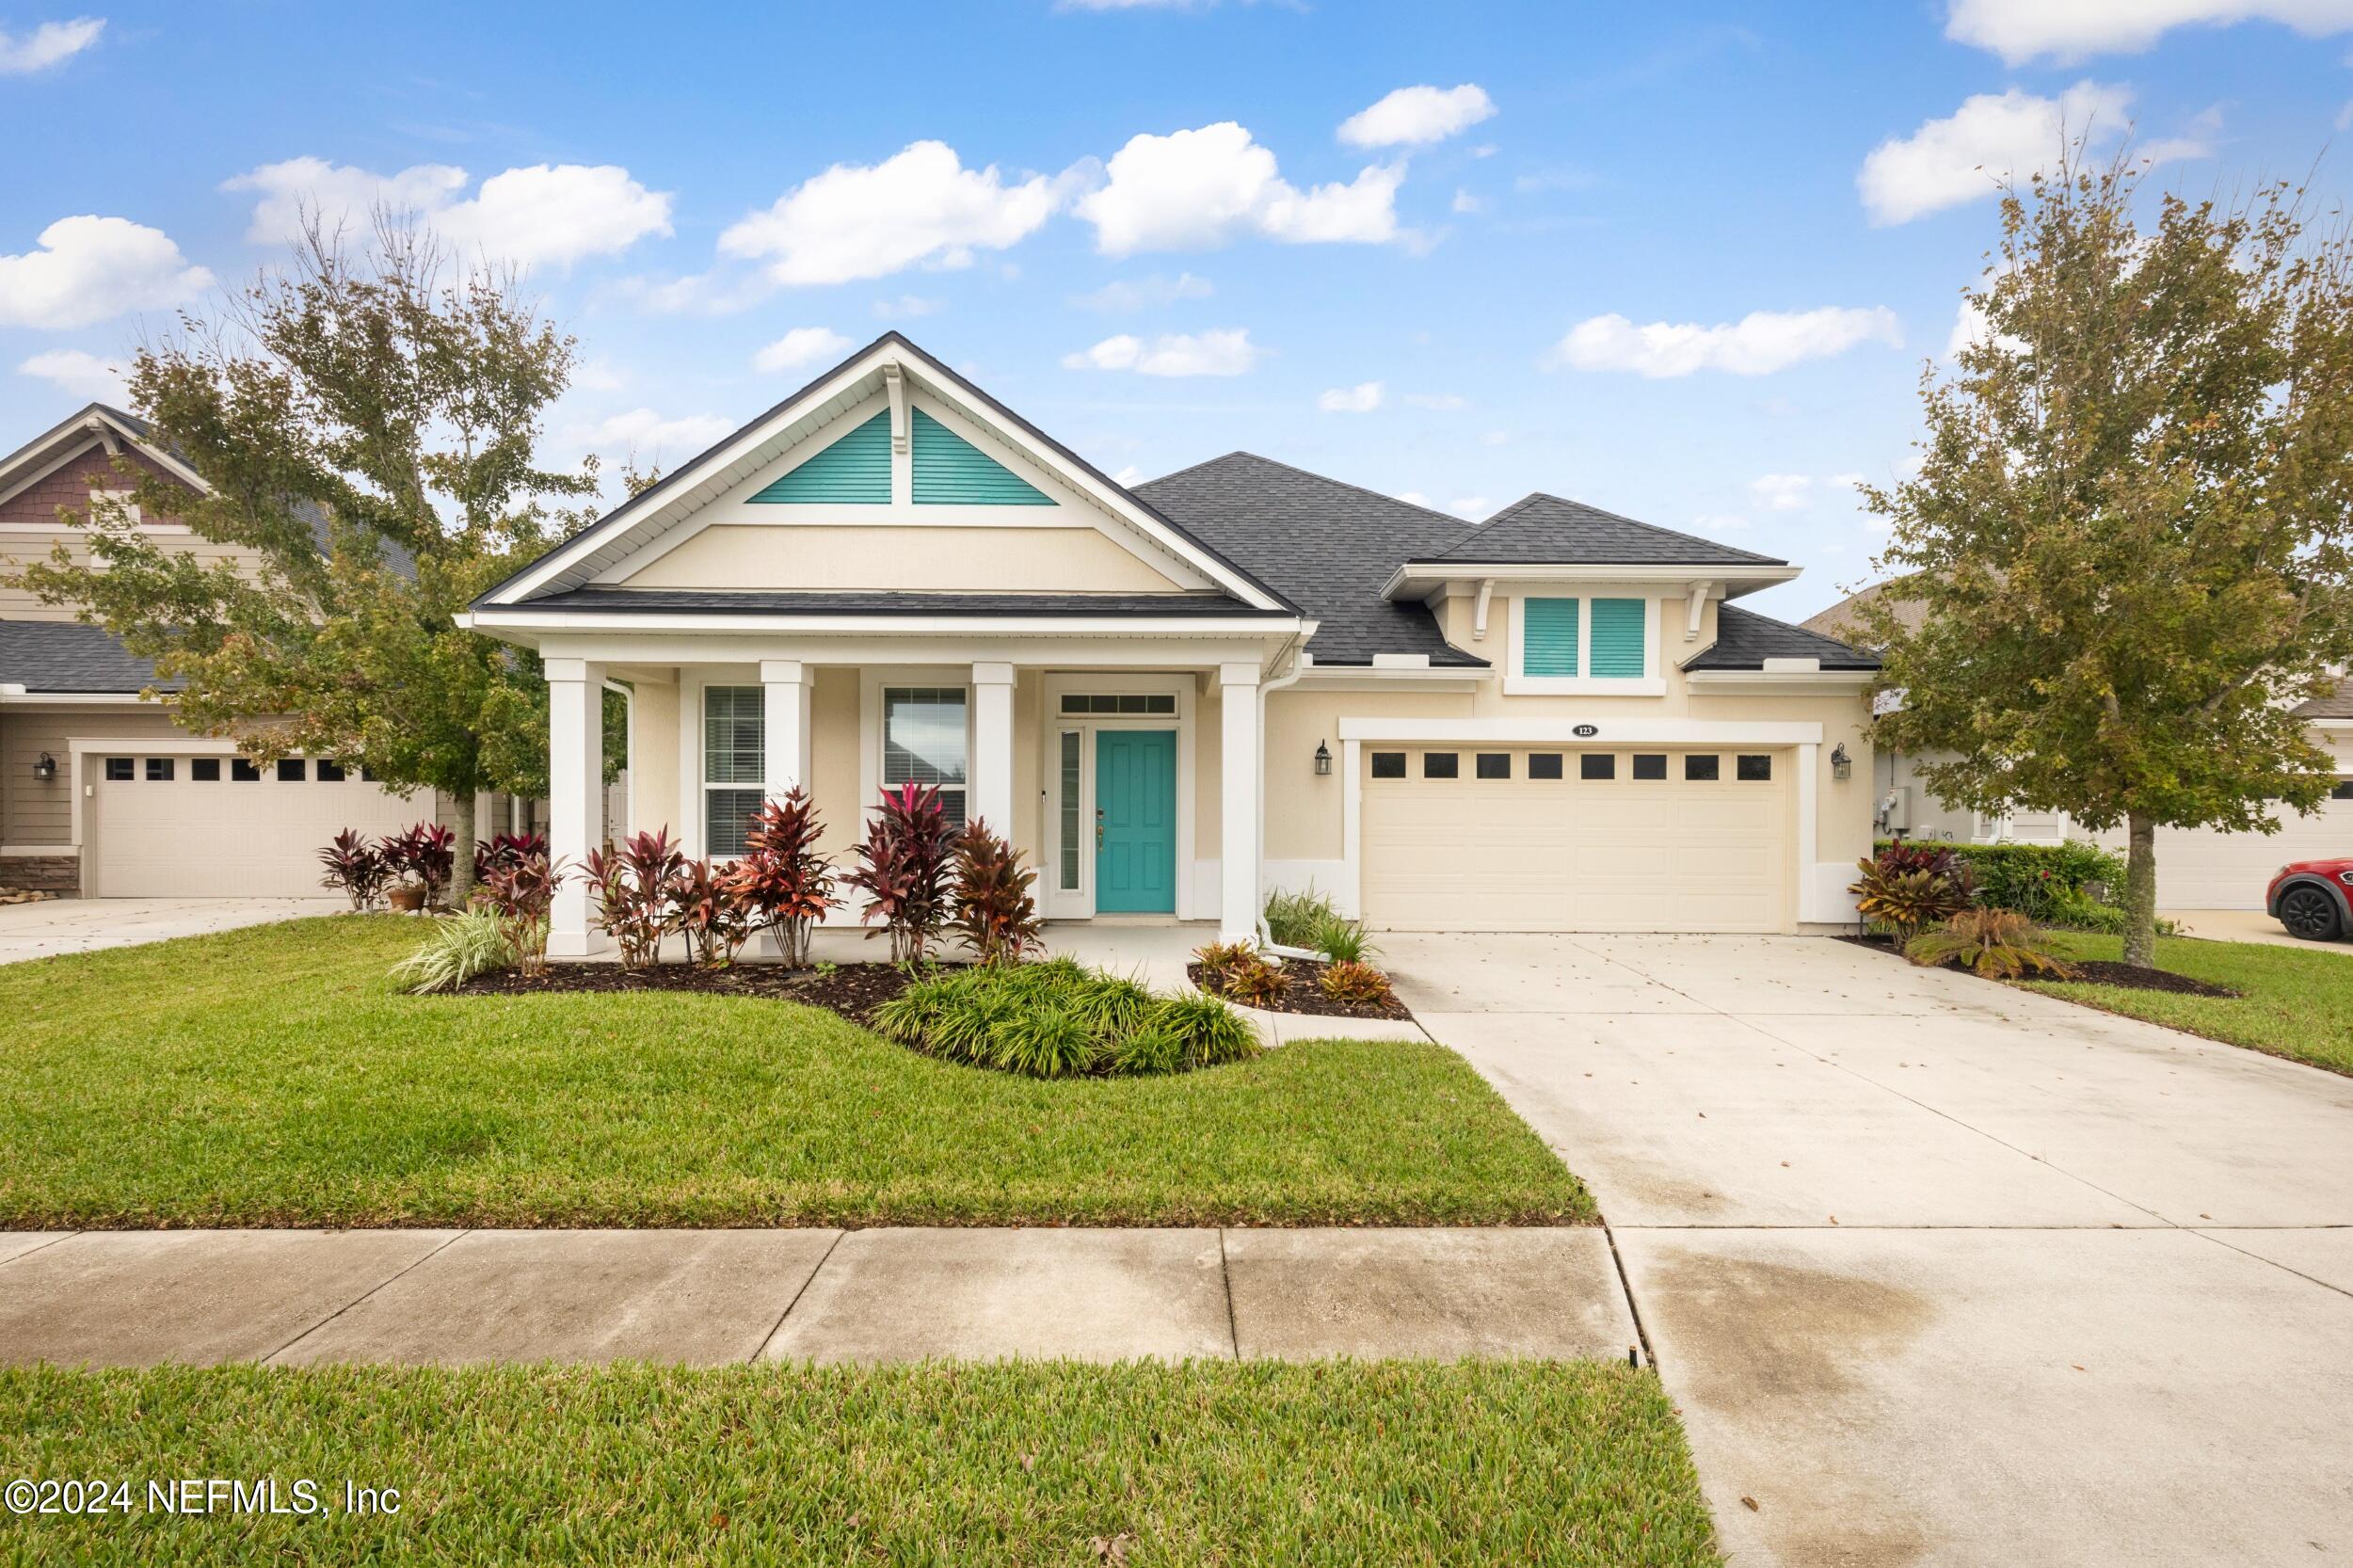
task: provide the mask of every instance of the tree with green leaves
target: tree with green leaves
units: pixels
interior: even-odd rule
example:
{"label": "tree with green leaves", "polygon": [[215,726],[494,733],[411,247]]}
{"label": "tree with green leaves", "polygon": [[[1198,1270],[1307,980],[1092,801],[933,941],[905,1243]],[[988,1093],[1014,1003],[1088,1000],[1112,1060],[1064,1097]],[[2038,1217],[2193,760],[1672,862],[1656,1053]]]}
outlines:
{"label": "tree with green leaves", "polygon": [[[1983,324],[1948,376],[1923,376],[1926,431],[1917,477],[1863,493],[1893,531],[1879,566],[1902,581],[1859,612],[1859,636],[1884,650],[1883,685],[1902,699],[1880,723],[1880,742],[1920,755],[1927,787],[1950,805],[1983,811],[2063,810],[2086,829],[2127,828],[2125,960],[2150,967],[2155,945],[2155,833],[2161,825],[2276,832],[2281,809],[2311,812],[2329,794],[2334,767],[2290,709],[2330,686],[2353,646],[2353,251],[2343,230],[2314,231],[2294,188],[2274,184],[2233,204],[2146,191],[2141,169],[2121,159],[2103,169],[2085,167],[2077,158],[2003,200],[2000,245],[1966,301]],[[1923,606],[1916,631],[1901,623],[1891,597]]]}
{"label": "tree with green leaves", "polygon": [[[128,501],[99,500],[85,519],[88,565],[60,551],[16,578],[48,602],[74,607],[179,683],[178,722],[200,733],[232,735],[256,759],[303,752],[360,765],[395,791],[436,790],[450,797],[459,846],[453,896],[462,903],[471,883],[476,791],[544,795],[547,787],[548,694],[536,655],[454,624],[468,601],[581,524],[598,481],[593,458],[577,472],[543,468],[536,456],[542,416],[567,384],[574,346],[519,295],[513,274],[452,264],[424,230],[381,214],[359,252],[312,223],[286,270],[264,272],[209,319],[184,313],[178,335],[136,352],[129,383],[133,406],[163,444],[205,482],[202,494],[124,464]],[[183,520],[195,537],[254,552],[243,562],[202,558],[138,528],[132,509]]]}

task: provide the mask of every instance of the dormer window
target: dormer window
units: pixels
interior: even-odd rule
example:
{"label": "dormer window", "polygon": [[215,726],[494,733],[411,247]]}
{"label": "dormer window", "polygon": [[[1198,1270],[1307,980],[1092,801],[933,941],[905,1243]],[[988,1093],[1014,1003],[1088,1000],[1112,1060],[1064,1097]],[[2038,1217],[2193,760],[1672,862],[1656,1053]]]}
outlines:
{"label": "dormer window", "polygon": [[1656,695],[1664,689],[1657,672],[1656,600],[1604,594],[1583,595],[1530,593],[1516,600],[1507,689],[1534,694]]}

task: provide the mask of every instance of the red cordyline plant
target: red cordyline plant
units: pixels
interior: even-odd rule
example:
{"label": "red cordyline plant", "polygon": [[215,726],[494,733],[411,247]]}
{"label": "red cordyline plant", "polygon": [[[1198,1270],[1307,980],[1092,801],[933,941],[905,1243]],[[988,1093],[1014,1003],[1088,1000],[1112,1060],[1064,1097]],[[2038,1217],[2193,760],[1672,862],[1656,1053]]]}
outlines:
{"label": "red cordyline plant", "polygon": [[397,834],[387,835],[380,840],[379,854],[392,879],[412,879],[424,889],[426,906],[437,904],[450,882],[455,869],[454,833],[439,823],[421,822]]}
{"label": "red cordyline plant", "polygon": [[344,828],[317,856],[327,870],[321,885],[345,892],[355,912],[368,909],[376,903],[391,873],[380,852],[354,829]]}
{"label": "red cordyline plant", "polygon": [[749,934],[748,907],[736,890],[728,867],[715,867],[708,857],[687,861],[669,885],[670,924],[684,934],[693,961],[707,969],[728,967]]}
{"label": "red cordyline plant", "polygon": [[881,920],[890,938],[893,963],[907,965],[921,962],[948,919],[947,879],[955,831],[946,819],[938,789],[911,782],[883,792],[877,812],[868,821],[865,840],[853,849],[856,864],[842,878],[844,884],[866,893],[871,903],[861,916],[862,924]]}
{"label": "red cordyline plant", "polygon": [[544,835],[529,833],[520,835],[502,833],[490,839],[476,840],[472,853],[476,881],[484,880],[496,869],[536,856],[544,860],[549,853],[549,844]]}
{"label": "red cordyline plant", "polygon": [[640,970],[655,961],[662,937],[674,928],[671,889],[685,867],[684,857],[664,827],[655,832],[637,832],[615,850],[592,849],[584,863],[583,875],[598,903],[599,928],[616,940],[624,970]]}
{"label": "red cordyline plant", "polygon": [[775,931],[782,961],[790,968],[807,968],[811,927],[837,904],[831,863],[815,847],[823,827],[805,789],[795,785],[783,798],[768,800],[754,813],[744,856],[734,864],[733,886],[746,908],[751,927]]}
{"label": "red cordyline plant", "polygon": [[538,852],[494,864],[482,873],[474,902],[491,910],[498,918],[520,971],[528,978],[544,974],[552,895],[568,874],[568,864],[551,860],[542,845]]}
{"label": "red cordyline plant", "polygon": [[1021,855],[978,819],[967,825],[954,840],[954,885],[955,922],[979,963],[985,966],[1012,965],[1042,944],[1042,924],[1032,891],[1036,873],[1023,865]]}

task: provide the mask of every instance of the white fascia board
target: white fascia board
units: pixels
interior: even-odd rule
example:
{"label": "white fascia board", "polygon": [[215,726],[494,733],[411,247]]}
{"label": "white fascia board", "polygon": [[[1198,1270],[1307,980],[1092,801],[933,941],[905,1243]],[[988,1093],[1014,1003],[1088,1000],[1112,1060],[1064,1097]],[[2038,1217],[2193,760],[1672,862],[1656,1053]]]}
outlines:
{"label": "white fascia board", "polygon": [[1300,674],[1299,684],[1327,687],[1340,683],[1378,683],[1382,685],[1476,682],[1494,676],[1493,666],[1466,666],[1311,664]]}
{"label": "white fascia board", "polygon": [[[209,495],[213,488],[186,464],[93,405],[73,415],[0,460],[0,501],[6,501],[79,456],[109,431],[117,440],[133,446],[197,493]],[[17,472],[33,458],[61,441],[71,440],[78,431],[88,438],[51,460],[24,472]]]}
{"label": "white fascia board", "polygon": [[1598,715],[1591,719],[1519,717],[1467,719],[1430,718],[1341,718],[1337,727],[1342,740],[1373,743],[1478,742],[1552,744],[1654,744],[1791,745],[1821,743],[1824,728],[1819,722],[1720,721],[1679,719],[1615,719]]}
{"label": "white fascia board", "polygon": [[1799,695],[1843,689],[1861,691],[1869,688],[1876,679],[1875,672],[1836,670],[1805,672],[1750,670],[1685,671],[1687,682],[1692,687],[1764,695],[1781,694]]}
{"label": "white fascia board", "polygon": [[[113,706],[134,706],[147,700],[137,693],[41,693],[11,692],[0,694],[0,708]],[[159,704],[172,699],[169,693],[156,698]]]}
{"label": "white fascia board", "polygon": [[1500,564],[1407,561],[1395,569],[1381,590],[1385,600],[1420,600],[1443,592],[1474,593],[1481,580],[1501,583],[1597,583],[1655,585],[1671,597],[1688,593],[1694,581],[1704,577],[1709,584],[1740,584],[1743,591],[1795,580],[1803,572],[1796,566],[1671,564]]}
{"label": "white fascia board", "polygon": [[1133,616],[1027,618],[1016,616],[918,616],[772,615],[644,615],[577,612],[551,615],[485,606],[455,617],[462,628],[482,632],[524,631],[546,636],[585,632],[823,634],[849,638],[901,636],[1041,637],[1080,636],[1178,638],[1302,637],[1312,635],[1315,623],[1301,618],[1148,617]]}

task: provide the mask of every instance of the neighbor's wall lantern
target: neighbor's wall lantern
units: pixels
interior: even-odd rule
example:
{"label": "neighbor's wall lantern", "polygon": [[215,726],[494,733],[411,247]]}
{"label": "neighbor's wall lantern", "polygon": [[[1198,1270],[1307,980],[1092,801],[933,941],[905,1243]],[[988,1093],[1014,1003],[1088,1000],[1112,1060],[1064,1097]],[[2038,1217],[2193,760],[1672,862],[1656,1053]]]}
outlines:
{"label": "neighbor's wall lantern", "polygon": [[1834,778],[1841,781],[1850,778],[1852,771],[1852,761],[1842,742],[1834,746],[1831,759]]}
{"label": "neighbor's wall lantern", "polygon": [[1315,774],[1319,776],[1328,776],[1332,770],[1332,756],[1325,743],[1321,739],[1313,758]]}
{"label": "neighbor's wall lantern", "polygon": [[57,762],[52,754],[45,752],[40,753],[33,767],[34,776],[37,780],[45,783],[55,779],[57,769]]}

